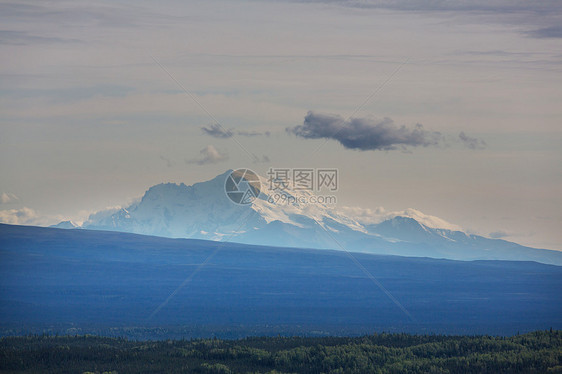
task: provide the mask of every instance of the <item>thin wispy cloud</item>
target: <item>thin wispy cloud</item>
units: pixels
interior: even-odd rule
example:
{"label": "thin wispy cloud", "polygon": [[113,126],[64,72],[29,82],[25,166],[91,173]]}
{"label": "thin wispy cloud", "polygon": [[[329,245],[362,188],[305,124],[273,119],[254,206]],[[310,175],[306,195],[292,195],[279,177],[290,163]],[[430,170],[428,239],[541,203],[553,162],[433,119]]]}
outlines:
{"label": "thin wispy cloud", "polygon": [[81,41],[77,39],[71,39],[48,36],[43,36],[30,34],[26,32],[10,30],[0,30],[0,44],[15,45],[21,45],[53,43],[80,43]]}
{"label": "thin wispy cloud", "polygon": [[229,138],[233,136],[233,132],[230,130],[225,129],[221,126],[218,124],[213,124],[209,126],[205,126],[201,127],[201,129],[205,134],[215,138]]}
{"label": "thin wispy cloud", "polygon": [[248,137],[263,136],[270,136],[272,132],[268,131],[263,131],[265,132],[257,131],[238,131],[236,135]]}
{"label": "thin wispy cloud", "polygon": [[347,121],[338,115],[331,115],[308,112],[302,125],[287,129],[288,132],[302,138],[309,139],[329,139],[336,140],[346,148],[365,151],[370,150],[386,150],[407,149],[407,147],[419,147],[438,146],[443,140],[443,136],[438,132],[426,131],[420,123],[411,128],[404,126],[397,126],[392,119],[386,118],[379,120],[368,118],[353,118]]}
{"label": "thin wispy cloud", "polygon": [[[521,33],[537,38],[562,38],[562,29],[560,25],[562,10],[562,2],[558,0],[531,1],[523,0],[475,0],[471,1],[455,0],[420,1],[404,0],[303,0],[308,3],[325,3],[345,7],[367,9],[382,9],[396,11],[439,14],[448,13],[464,16],[475,16],[476,22],[483,22],[478,19],[485,19],[488,23],[492,18],[495,23],[513,24],[513,22],[531,27],[541,26],[543,27],[526,32],[522,30]],[[302,0],[293,0],[300,3]]]}
{"label": "thin wispy cloud", "polygon": [[252,131],[240,130],[235,132],[233,129],[225,129],[218,124],[212,124],[212,125],[200,127],[203,133],[212,137],[222,139],[230,138],[235,135],[247,137],[266,136],[270,136],[272,132],[268,131]]}
{"label": "thin wispy cloud", "polygon": [[102,4],[94,2],[83,4],[76,2],[62,2],[46,3],[37,2],[34,4],[23,4],[20,2],[3,2],[0,6],[0,15],[3,15],[13,21],[20,22],[37,22],[46,19],[57,22],[60,26],[71,23],[78,19],[82,25],[119,28],[137,26],[142,26],[139,22],[139,17],[152,15],[152,18],[164,18],[159,14],[150,14],[137,5]]}
{"label": "thin wispy cloud", "polygon": [[461,0],[442,0],[422,2],[423,1],[401,0],[309,0],[309,2],[327,3],[336,4],[349,7],[366,8],[375,8],[399,10],[412,11],[456,11],[471,12],[492,13],[523,12],[544,13],[549,11],[562,9],[559,1],[555,0],[547,0],[539,2],[531,2],[524,0],[474,0],[469,2]]}
{"label": "thin wispy cloud", "polygon": [[174,164],[173,160],[170,159],[162,155],[160,155],[159,158],[163,161],[164,161],[167,167],[171,167],[175,165]]}
{"label": "thin wispy cloud", "polygon": [[254,160],[253,162],[257,164],[262,163],[269,163],[271,161],[270,158],[266,155],[262,155],[262,157],[258,157],[257,155],[254,155]]}
{"label": "thin wispy cloud", "polygon": [[0,195],[0,203],[2,204],[6,204],[15,202],[19,201],[19,198],[15,195],[11,193],[3,192]]}
{"label": "thin wispy cloud", "polygon": [[483,149],[484,149],[488,146],[484,140],[466,135],[463,131],[459,133],[459,138],[462,143],[467,147],[474,150]]}
{"label": "thin wispy cloud", "polygon": [[532,37],[539,38],[562,38],[562,25],[558,25],[554,26],[541,28],[528,32],[528,35]]}
{"label": "thin wispy cloud", "polygon": [[208,145],[200,151],[200,157],[195,159],[187,160],[185,161],[189,164],[206,165],[210,164],[214,164],[228,160],[228,155],[224,154],[219,151],[212,145]]}
{"label": "thin wispy cloud", "polygon": [[510,235],[506,232],[502,230],[497,230],[499,231],[490,232],[489,234],[490,238],[497,239],[505,238],[506,237]]}

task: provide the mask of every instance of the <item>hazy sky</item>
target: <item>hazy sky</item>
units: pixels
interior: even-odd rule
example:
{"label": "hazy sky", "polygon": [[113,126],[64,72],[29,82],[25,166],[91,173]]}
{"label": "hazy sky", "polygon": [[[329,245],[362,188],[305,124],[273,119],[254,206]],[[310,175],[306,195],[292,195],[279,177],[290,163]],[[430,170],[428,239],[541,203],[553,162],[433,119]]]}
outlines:
{"label": "hazy sky", "polygon": [[444,219],[472,232],[545,248],[562,249],[562,2],[558,1],[327,1],[114,1],[0,2],[0,221],[27,224],[49,224],[70,218],[81,222],[90,212],[130,202],[152,185],[169,181],[190,184],[212,178],[230,168],[248,167],[264,175],[269,167],[334,167],[340,170],[339,206],[383,207],[388,211],[412,208]]}

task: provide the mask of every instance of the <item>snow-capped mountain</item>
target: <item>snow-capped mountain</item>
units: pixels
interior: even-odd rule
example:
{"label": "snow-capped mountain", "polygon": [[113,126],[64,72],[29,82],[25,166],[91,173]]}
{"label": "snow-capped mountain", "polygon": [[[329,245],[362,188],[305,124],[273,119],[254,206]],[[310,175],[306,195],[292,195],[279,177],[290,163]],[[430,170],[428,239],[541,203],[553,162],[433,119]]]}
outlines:
{"label": "snow-capped mountain", "polygon": [[[562,252],[529,248],[502,240],[495,240],[468,234],[458,230],[430,227],[411,217],[395,216],[379,223],[368,223],[355,219],[331,206],[318,203],[303,203],[311,200],[312,192],[287,189],[270,188],[268,180],[260,176],[261,192],[251,204],[241,205],[234,204],[225,193],[225,181],[233,171],[229,170],[211,180],[191,185],[168,183],[156,185],[148,189],[141,200],[125,208],[102,211],[91,215],[82,227],[88,229],[119,231],[176,238],[193,238],[267,245],[343,250],[347,251],[467,260],[483,259],[528,260],[562,265]],[[272,198],[283,192],[286,198],[282,200]]]}
{"label": "snow-capped mountain", "polygon": [[49,226],[49,227],[53,228],[66,229],[72,229],[79,228],[80,226],[73,222],[69,220],[60,222],[57,224]]}
{"label": "snow-capped mountain", "polygon": [[193,238],[279,245],[303,246],[318,248],[333,248],[333,240],[325,234],[325,230],[336,233],[349,232],[366,235],[365,228],[357,222],[323,204],[300,204],[295,201],[307,199],[314,194],[308,191],[297,191],[286,189],[281,191],[287,199],[295,199],[294,203],[276,203],[271,199],[275,193],[282,193],[279,189],[270,190],[266,179],[260,176],[261,192],[256,200],[247,205],[235,205],[225,194],[225,181],[232,171],[230,170],[209,181],[187,186],[183,184],[166,183],[153,186],[144,195],[141,200],[126,208],[104,211],[94,214],[83,224],[83,228],[121,231],[177,238]]}

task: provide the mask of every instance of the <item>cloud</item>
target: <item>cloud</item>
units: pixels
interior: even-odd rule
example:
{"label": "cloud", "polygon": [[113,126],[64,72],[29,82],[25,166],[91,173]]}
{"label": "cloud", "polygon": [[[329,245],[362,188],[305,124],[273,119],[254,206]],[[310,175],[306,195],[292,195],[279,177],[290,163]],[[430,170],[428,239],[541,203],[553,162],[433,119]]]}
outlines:
{"label": "cloud", "polygon": [[414,219],[427,227],[441,229],[446,229],[454,231],[464,231],[461,227],[438,217],[426,214],[418,210],[410,208],[398,211],[387,212],[382,206],[375,209],[356,207],[341,207],[341,211],[361,224],[375,224],[397,217],[408,217]]}
{"label": "cloud", "polygon": [[562,25],[558,25],[554,26],[541,28],[528,32],[527,34],[532,37],[539,38],[562,38]]}
{"label": "cloud", "polygon": [[48,215],[40,213],[33,209],[26,207],[16,209],[10,209],[0,210],[0,223],[19,225],[47,226],[61,222],[63,220],[69,220],[65,217],[60,215]]}
{"label": "cloud", "polygon": [[100,225],[108,224],[107,223],[112,221],[112,216],[124,208],[121,206],[113,206],[111,207],[107,207],[103,209],[89,214],[87,220],[84,221],[83,226],[86,227],[91,224],[100,223]]}
{"label": "cloud", "polygon": [[258,131],[238,131],[236,135],[249,137],[260,136],[270,136],[271,132],[269,131],[262,132]]}
{"label": "cloud", "polygon": [[502,230],[498,231],[492,232],[489,234],[490,238],[497,239],[503,238],[511,235],[508,234],[508,233]]}
{"label": "cloud", "polygon": [[481,139],[476,138],[467,136],[464,132],[460,132],[459,134],[459,138],[464,145],[469,148],[474,150],[481,149],[485,149],[487,145],[485,141]]}
{"label": "cloud", "polygon": [[0,44],[13,45],[26,45],[40,43],[80,43],[80,40],[74,39],[68,39],[56,37],[48,37],[44,36],[32,35],[26,32],[10,30],[0,30]]}
{"label": "cloud", "polygon": [[19,209],[0,210],[0,221],[1,223],[21,225],[29,224],[33,224],[37,222],[40,217],[37,212],[32,209],[24,207]]}
{"label": "cloud", "polygon": [[213,124],[208,127],[203,126],[201,128],[205,134],[217,138],[229,138],[233,136],[233,131],[224,129],[221,125],[217,124]]}
{"label": "cloud", "polygon": [[254,160],[253,162],[256,163],[268,163],[270,162],[270,158],[266,155],[262,155],[262,157],[261,158],[254,154],[252,155]]}
{"label": "cloud", "polygon": [[[226,138],[230,138],[234,135],[234,131],[231,129],[226,129],[218,124],[212,124],[214,125],[200,127],[205,134],[216,138],[220,138],[224,139]],[[247,131],[241,130],[236,132],[237,135],[242,136],[248,137],[263,136],[270,136],[270,131],[263,131],[265,132],[257,131]]]}
{"label": "cloud", "polygon": [[422,146],[438,146],[443,139],[441,133],[426,131],[420,123],[413,128],[408,128],[404,126],[399,127],[395,125],[393,120],[389,118],[378,120],[367,118],[353,118],[348,121],[337,115],[318,114],[309,111],[304,120],[304,124],[286,130],[297,136],[307,139],[332,139],[338,141],[347,149],[370,150],[391,150],[400,149],[405,150],[408,145],[413,147]]}
{"label": "cloud", "polygon": [[228,156],[218,151],[215,147],[211,145],[207,145],[205,148],[200,151],[201,156],[202,157],[190,160],[186,160],[187,163],[192,164],[202,165],[213,164],[228,160]]}
{"label": "cloud", "polygon": [[524,13],[545,14],[549,12],[554,12],[562,10],[559,0],[546,0],[539,2],[532,2],[525,0],[475,0],[471,1],[457,0],[414,1],[410,0],[306,0],[310,2],[337,4],[341,6],[361,8],[374,8],[398,10],[409,11],[426,11],[430,12],[441,11],[446,11],[490,13],[514,13],[519,12]]}
{"label": "cloud", "polygon": [[107,4],[96,4],[94,1],[87,4],[81,4],[77,2],[60,2],[40,4],[21,4],[21,2],[15,1],[13,2],[2,2],[0,5],[0,12],[5,18],[15,22],[26,23],[38,23],[42,21],[47,20],[54,22],[58,25],[62,25],[71,24],[77,20],[80,20],[80,24],[92,27],[98,26],[118,28],[129,26],[144,26],[137,21],[140,16],[164,19],[169,19],[169,17],[152,13],[148,13],[141,8],[123,5]]}
{"label": "cloud", "polygon": [[539,1],[517,0],[438,0],[426,1],[404,0],[292,0],[296,2],[324,3],[344,7],[366,9],[385,9],[396,11],[442,14],[450,13],[456,16],[473,16],[477,22],[488,22],[503,23],[509,25],[516,23],[520,25],[528,25],[528,27],[543,27],[532,31],[520,31],[528,36],[538,38],[562,38],[562,28],[560,24],[560,14],[562,14],[562,0],[543,0]]}
{"label": "cloud", "polygon": [[0,203],[3,204],[12,203],[20,200],[19,199],[19,198],[15,195],[11,193],[2,192],[0,195]]}
{"label": "cloud", "polygon": [[167,167],[172,167],[174,164],[174,162],[170,159],[162,155],[160,155],[159,158],[165,162]]}

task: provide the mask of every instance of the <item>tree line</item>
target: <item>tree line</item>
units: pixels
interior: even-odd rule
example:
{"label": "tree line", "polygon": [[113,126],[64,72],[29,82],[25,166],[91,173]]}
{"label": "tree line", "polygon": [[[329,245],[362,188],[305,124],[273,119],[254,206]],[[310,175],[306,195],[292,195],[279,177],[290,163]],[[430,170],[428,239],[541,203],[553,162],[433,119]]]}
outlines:
{"label": "tree line", "polygon": [[421,335],[379,333],[360,337],[254,337],[237,340],[204,339],[149,341],[137,341],[88,335],[80,336],[63,336],[35,335],[0,338],[0,372],[7,373],[185,373],[415,373],[562,373],[562,331],[549,330],[508,337]]}

